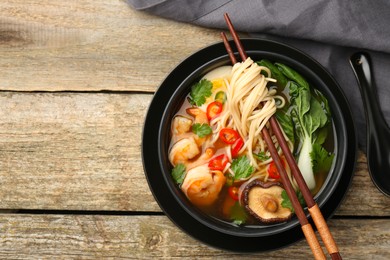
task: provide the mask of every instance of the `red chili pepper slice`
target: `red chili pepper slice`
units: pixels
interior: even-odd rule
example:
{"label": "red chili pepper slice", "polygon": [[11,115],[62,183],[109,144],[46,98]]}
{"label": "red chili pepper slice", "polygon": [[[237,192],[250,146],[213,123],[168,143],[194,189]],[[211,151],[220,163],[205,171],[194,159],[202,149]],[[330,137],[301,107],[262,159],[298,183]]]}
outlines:
{"label": "red chili pepper slice", "polygon": [[226,165],[227,164],[229,160],[227,156],[224,154],[217,156],[213,158],[209,161],[208,167],[212,170],[216,170],[223,171],[225,169]]}
{"label": "red chili pepper slice", "polygon": [[231,149],[231,154],[233,158],[237,157],[239,153],[239,152],[243,146],[244,144],[244,142],[242,138],[241,137],[238,139],[232,144]]}
{"label": "red chili pepper slice", "polygon": [[[280,175],[277,169],[276,165],[273,160],[269,165],[267,170],[270,178],[275,179],[279,179],[280,177]],[[281,161],[283,165],[284,169],[286,167],[285,162],[283,159]]]}
{"label": "red chili pepper slice", "polygon": [[220,130],[219,135],[220,139],[224,142],[228,144],[233,144],[240,137],[238,133],[238,132],[233,129],[229,128],[224,128]]}
{"label": "red chili pepper slice", "polygon": [[236,201],[238,201],[239,198],[238,193],[238,188],[234,186],[230,186],[228,189],[228,193],[231,198]]}
{"label": "red chili pepper slice", "polygon": [[221,113],[223,108],[223,104],[222,103],[218,101],[215,101],[211,103],[207,106],[207,116],[209,120],[210,120],[215,117]]}

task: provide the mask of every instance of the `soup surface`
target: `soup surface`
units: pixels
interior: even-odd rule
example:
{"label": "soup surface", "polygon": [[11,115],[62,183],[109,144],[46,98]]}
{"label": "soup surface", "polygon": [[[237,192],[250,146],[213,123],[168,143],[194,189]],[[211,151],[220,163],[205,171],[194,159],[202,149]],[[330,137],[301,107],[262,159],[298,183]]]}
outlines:
{"label": "soup surface", "polygon": [[[319,191],[325,180],[332,165],[334,156],[334,145],[331,113],[326,98],[294,70],[284,64],[263,60],[255,62],[249,58],[243,62],[230,66],[222,66],[208,73],[192,85],[191,90],[171,122],[171,140],[169,150],[169,159],[173,167],[171,176],[191,203],[212,217],[238,225],[260,225],[287,221],[293,214],[292,206],[280,181],[280,176],[260,131],[265,127],[269,128],[268,121],[273,115],[277,118],[290,149],[295,157],[307,185],[314,195]],[[276,138],[269,129],[273,142],[279,153],[287,173],[297,193],[298,198],[302,198],[288,165],[284,158]]]}

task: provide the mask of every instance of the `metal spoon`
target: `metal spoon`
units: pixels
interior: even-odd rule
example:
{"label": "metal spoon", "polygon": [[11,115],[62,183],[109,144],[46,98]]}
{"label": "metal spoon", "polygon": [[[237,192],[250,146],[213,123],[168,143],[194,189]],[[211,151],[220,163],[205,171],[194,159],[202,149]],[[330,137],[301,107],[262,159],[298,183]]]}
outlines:
{"label": "metal spoon", "polygon": [[350,62],[356,76],[364,104],[367,124],[367,152],[368,166],[371,178],[373,182],[381,192],[390,197],[390,130],[383,116],[377,97],[377,92],[370,58],[368,53],[362,52],[354,53],[350,58]]}

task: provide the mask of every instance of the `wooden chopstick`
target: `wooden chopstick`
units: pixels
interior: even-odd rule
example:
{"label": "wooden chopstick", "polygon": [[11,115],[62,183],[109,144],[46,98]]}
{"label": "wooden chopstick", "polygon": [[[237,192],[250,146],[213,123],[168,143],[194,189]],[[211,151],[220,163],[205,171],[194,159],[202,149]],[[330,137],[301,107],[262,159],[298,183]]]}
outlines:
{"label": "wooden chopstick", "polygon": [[342,259],[337,246],[334,239],[322,214],[318,205],[314,200],[306,183],[294,159],[281,131],[280,127],[276,119],[272,116],[270,123],[272,129],[276,137],[288,163],[295,179],[302,193],[311,216],[325,246],[332,259]]}
{"label": "wooden chopstick", "polygon": [[[267,128],[264,127],[262,130],[263,137],[269,149],[272,158],[276,166],[281,178],[281,181],[292,204],[296,215],[300,223],[301,228],[312,251],[315,259],[326,259],[326,258],[317,238],[313,229],[310,223],[309,223],[296,195],[295,191],[290,182],[284,167],[282,166],[282,162],[271,138]],[[239,52],[242,60],[245,60],[247,58],[245,53],[243,50]],[[222,34],[222,39],[223,37],[225,44],[225,48],[229,44],[226,38],[226,35]],[[235,58],[229,54],[231,60],[232,62]],[[228,50],[228,53],[234,53],[232,52]]]}
{"label": "wooden chopstick", "polygon": [[[314,200],[309,190],[285,140],[279,125],[275,117],[273,115],[269,120],[272,129],[279,143],[300,189],[308,207],[310,213],[324,243],[332,259],[342,259],[336,244],[323,216],[317,204]],[[316,237],[311,231],[305,231],[305,229],[312,229],[311,225],[308,222],[301,206],[296,197],[295,192],[281,163],[280,158],[266,128],[263,128],[262,134],[270,150],[271,155],[280,174],[282,182],[292,203],[307,240],[316,258],[321,259],[325,257]],[[224,16],[241,58],[244,61],[247,57],[246,53],[227,13]],[[233,51],[231,49],[225,34],[221,33],[222,38],[233,65],[236,61]]]}

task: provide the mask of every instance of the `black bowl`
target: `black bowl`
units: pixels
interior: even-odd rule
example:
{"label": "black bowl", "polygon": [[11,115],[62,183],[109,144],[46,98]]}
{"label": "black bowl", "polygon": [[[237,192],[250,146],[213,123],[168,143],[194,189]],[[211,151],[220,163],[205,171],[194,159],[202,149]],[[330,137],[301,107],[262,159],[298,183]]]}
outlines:
{"label": "black bowl", "polygon": [[[223,43],[217,43],[201,50],[187,58],[172,71],[163,82],[155,94],[148,111],[143,131],[142,151],[144,168],[149,186],[157,202],[168,217],[179,227],[193,237],[209,245],[227,250],[244,252],[265,251],[286,246],[303,238],[299,222],[296,217],[285,223],[263,226],[237,226],[215,219],[204,214],[191,204],[174,183],[170,173],[172,168],[168,159],[168,154],[170,123],[189,91],[192,84],[208,72],[217,67],[231,64]],[[302,52],[286,45],[273,41],[257,39],[243,39],[242,43],[248,55],[255,61],[264,58],[289,65],[304,76],[310,84],[322,92],[328,99],[333,118],[333,124],[335,135],[335,146],[336,160],[322,188],[315,197],[317,203],[326,219],[332,215],[341,202],[349,186],[355,165],[357,146],[355,130],[350,109],[346,99],[340,87],[330,74],[317,62]]]}

